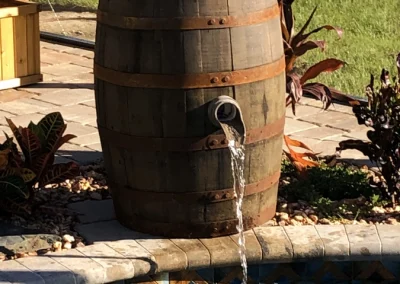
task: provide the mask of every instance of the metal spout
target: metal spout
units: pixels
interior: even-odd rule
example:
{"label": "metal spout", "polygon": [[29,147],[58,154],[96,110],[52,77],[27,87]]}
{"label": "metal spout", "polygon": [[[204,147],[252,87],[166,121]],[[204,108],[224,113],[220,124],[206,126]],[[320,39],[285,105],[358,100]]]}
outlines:
{"label": "metal spout", "polygon": [[225,134],[228,141],[234,141],[242,146],[245,142],[246,132],[245,123],[244,125],[241,109],[237,101],[232,98],[228,96],[220,96],[211,102],[208,108],[208,116],[213,125],[223,130]]}

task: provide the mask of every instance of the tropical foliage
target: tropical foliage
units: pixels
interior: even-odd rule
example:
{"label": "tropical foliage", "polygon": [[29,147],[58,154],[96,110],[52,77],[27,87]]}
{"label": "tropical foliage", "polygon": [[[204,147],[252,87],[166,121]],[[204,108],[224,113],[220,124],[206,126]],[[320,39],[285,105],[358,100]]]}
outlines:
{"label": "tropical foliage", "polygon": [[322,30],[334,30],[340,38],[344,32],[340,28],[329,25],[325,25],[308,32],[306,32],[316,12],[317,7],[315,7],[305,24],[298,33],[295,33],[295,21],[292,9],[293,0],[277,0],[281,11],[281,24],[286,66],[286,90],[287,96],[286,100],[287,106],[291,104],[293,113],[295,114],[295,106],[300,100],[304,94],[312,95],[322,101],[326,110],[329,107],[333,98],[343,101],[353,100],[351,98],[339,91],[320,83],[315,82],[307,83],[307,81],[315,78],[322,73],[327,72],[332,72],[339,69],[344,66],[345,62],[334,58],[329,58],[317,63],[306,70],[303,75],[300,75],[295,68],[296,59],[305,54],[310,50],[319,49],[323,52],[326,47],[326,42],[323,40],[309,40],[310,36]]}
{"label": "tropical foliage", "polygon": [[[0,145],[0,197],[1,209],[8,211],[19,211],[30,212],[30,206],[35,194],[36,190],[48,184],[57,183],[79,174],[79,168],[77,164],[73,162],[62,164],[54,164],[55,156],[56,151],[65,143],[76,137],[70,134],[64,135],[66,128],[62,115],[58,111],[47,115],[37,124],[31,123],[26,127],[18,127],[8,118],[7,122],[15,138],[8,137],[6,133],[6,141]],[[22,153],[18,150],[17,146],[14,142],[14,138],[17,142]]]}
{"label": "tropical foliage", "polygon": [[[308,19],[299,32],[295,33],[295,21],[292,9],[293,0],[278,0],[281,13],[281,25],[286,67],[286,105],[291,106],[293,114],[296,114],[296,105],[301,99],[304,94],[313,96],[322,101],[324,109],[328,109],[332,103],[332,99],[349,102],[353,100],[351,97],[337,90],[317,82],[307,82],[326,72],[332,72],[339,69],[345,65],[345,62],[334,58],[329,58],[321,61],[308,68],[303,74],[299,74],[296,64],[296,59],[312,50],[317,49],[324,51],[327,43],[323,40],[313,40],[309,39],[310,36],[322,30],[330,30],[335,31],[340,38],[344,32],[340,28],[329,25],[324,25],[308,32],[306,32],[316,12],[317,7],[315,7]],[[314,167],[320,164],[314,160],[318,157],[309,147],[303,143],[285,136],[285,143],[289,150],[286,155],[301,176],[305,175],[307,167]],[[301,153],[297,152],[291,148],[291,146],[303,148],[307,152]]]}
{"label": "tropical foliage", "polygon": [[[396,78],[393,79],[394,83],[390,82],[389,72],[383,68],[380,79],[381,83],[379,87],[375,87],[374,82],[374,78],[371,74],[370,84],[366,87],[366,94],[368,98],[368,106],[357,104],[353,106],[353,110],[359,125],[364,125],[371,129],[366,133],[369,141],[355,140],[347,140],[339,143],[338,154],[344,150],[351,149],[355,149],[361,152],[378,165],[384,179],[379,186],[392,197],[393,204],[397,201],[396,195],[400,193],[400,85]],[[397,59],[398,72],[400,77],[400,53]]]}

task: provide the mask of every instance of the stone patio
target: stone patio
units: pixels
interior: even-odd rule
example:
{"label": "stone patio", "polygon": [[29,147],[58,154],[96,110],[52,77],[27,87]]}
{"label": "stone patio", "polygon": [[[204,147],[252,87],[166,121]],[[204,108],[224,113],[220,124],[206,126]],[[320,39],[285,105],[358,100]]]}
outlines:
{"label": "stone patio", "polygon": [[[125,283],[141,282],[152,283],[189,283],[184,281],[203,279],[208,282],[231,283],[237,276],[240,262],[237,250],[237,236],[198,240],[168,239],[145,235],[125,229],[116,221],[111,200],[89,201],[71,204],[70,208],[80,213],[81,223],[76,229],[92,246],[47,255],[0,262],[0,283],[104,283],[135,278]],[[320,271],[320,280],[324,273],[340,274],[332,263],[349,263],[360,262],[369,264],[358,272],[353,269],[348,279],[366,279],[377,271],[392,280],[399,272],[391,272],[380,262],[389,258],[396,263],[400,260],[400,252],[397,245],[400,229],[396,226],[373,226],[347,225],[341,226],[262,227],[247,232],[247,258],[258,276],[250,276],[260,280],[266,269],[270,269],[275,281],[281,274],[299,280],[300,275],[290,263],[302,263],[316,261],[316,267],[305,269]],[[94,52],[51,43],[41,42],[43,83],[0,92],[0,130],[10,132],[3,117],[11,118],[17,125],[27,125],[32,120],[36,122],[49,112],[60,111],[68,124],[67,133],[76,134],[77,138],[70,141],[56,154],[59,161],[74,160],[84,164],[95,162],[102,157],[100,140],[97,129],[92,67]],[[321,112],[321,103],[315,100],[304,98],[295,118],[288,108],[285,133],[302,141],[321,154],[333,154],[339,141],[351,138],[366,138],[365,128],[358,125],[349,107],[338,105],[328,111]],[[354,150],[343,153],[343,158],[359,163],[368,163],[364,156]],[[230,276],[229,281],[216,280],[222,272],[216,269],[230,267],[225,274]],[[278,263],[278,270],[270,267]],[[270,283],[265,279],[259,283]],[[184,273],[178,277],[176,273]],[[271,265],[266,268],[261,265]]]}

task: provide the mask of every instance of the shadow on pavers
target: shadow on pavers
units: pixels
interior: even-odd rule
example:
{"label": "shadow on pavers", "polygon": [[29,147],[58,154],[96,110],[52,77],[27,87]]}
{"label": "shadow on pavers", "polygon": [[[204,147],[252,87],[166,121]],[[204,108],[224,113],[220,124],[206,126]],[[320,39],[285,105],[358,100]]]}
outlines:
{"label": "shadow on pavers", "polygon": [[59,82],[61,83],[53,82],[43,82],[26,86],[22,88],[28,88],[32,90],[35,89],[49,88],[60,89],[62,88],[67,89],[94,89],[94,84],[90,83],[77,83],[71,82],[67,83]]}
{"label": "shadow on pavers", "polygon": [[55,163],[66,163],[71,161],[75,161],[76,162],[80,165],[82,166],[99,163],[102,160],[103,156],[102,152],[101,152],[94,150],[89,149],[87,150],[79,151],[61,150],[57,151],[56,156]]}

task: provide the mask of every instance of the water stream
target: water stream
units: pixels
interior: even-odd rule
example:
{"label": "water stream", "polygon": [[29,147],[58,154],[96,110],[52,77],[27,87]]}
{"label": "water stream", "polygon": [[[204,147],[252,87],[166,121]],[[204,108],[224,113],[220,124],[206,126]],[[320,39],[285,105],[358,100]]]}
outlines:
{"label": "water stream", "polygon": [[243,219],[242,209],[244,193],[245,184],[244,173],[244,167],[245,155],[243,142],[244,138],[236,129],[233,125],[228,125],[224,123],[221,123],[222,128],[229,142],[228,147],[230,151],[231,157],[231,163],[233,179],[233,186],[235,193],[236,210],[236,214],[238,221],[237,229],[239,236],[239,252],[241,264],[243,271],[243,279],[242,283],[247,284],[247,266],[245,240],[244,234]]}

